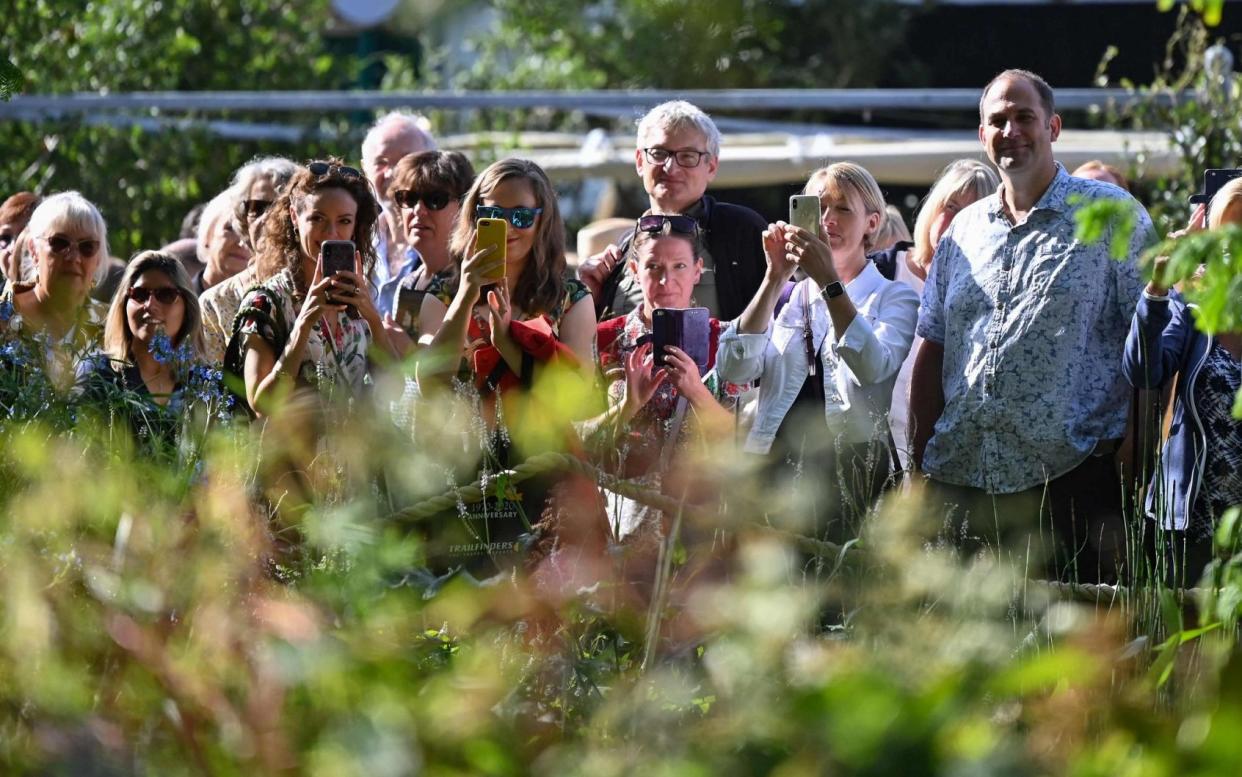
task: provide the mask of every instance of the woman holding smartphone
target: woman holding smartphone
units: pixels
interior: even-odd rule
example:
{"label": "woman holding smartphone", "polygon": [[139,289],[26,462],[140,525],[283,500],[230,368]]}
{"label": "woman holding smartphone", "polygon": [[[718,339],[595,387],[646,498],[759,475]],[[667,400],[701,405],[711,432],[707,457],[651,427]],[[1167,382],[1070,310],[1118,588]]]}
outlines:
{"label": "woman holding smartphone", "polygon": [[[440,277],[428,288],[431,295],[420,312],[422,338],[434,348],[460,350],[479,389],[489,391],[530,382],[539,363],[568,356],[586,376],[592,371],[595,321],[589,292],[583,283],[569,276],[565,256],[565,231],[553,187],[543,170],[531,161],[508,158],[486,168],[466,194],[451,242],[451,251],[460,268],[450,277]],[[476,250],[476,220],[482,218],[504,219],[507,233],[504,261],[499,262],[492,249]]]}
{"label": "woman holding smartphone", "polygon": [[[884,279],[866,256],[886,206],[877,183],[868,171],[854,163],[840,162],[814,172],[803,190],[820,198],[820,235],[782,222],[770,225],[763,237],[768,269],[758,292],[734,328],[721,335],[716,368],[723,379],[736,383],[759,382],[756,417],[745,443],[745,451],[769,456],[777,469],[814,494],[815,532],[837,539],[852,537],[896,466],[887,421],[895,377],[913,341],[919,302],[916,293],[904,284]],[[775,320],[772,315],[785,283],[799,266],[806,273]]]}
{"label": "woman holding smartphone", "polygon": [[[681,348],[667,346],[664,366],[654,366],[652,316],[658,308],[691,308],[694,288],[703,272],[702,249],[698,227],[692,217],[675,215],[648,215],[638,220],[627,270],[638,281],[642,294],[641,304],[628,314],[599,323],[597,327],[598,363],[608,391],[609,411],[585,424],[585,437],[604,467],[619,476],[658,490],[665,487],[667,474],[688,475],[673,458],[694,441],[726,438],[733,428],[731,411],[745,388],[722,381],[715,371],[715,354],[721,331],[729,326],[713,318],[707,320],[708,359],[704,370]],[[619,495],[607,494],[607,505],[610,525],[617,540],[665,536],[661,512]],[[673,485],[667,492],[680,499],[680,489]]]}
{"label": "woman holding smartphone", "polygon": [[[247,403],[256,414],[265,415],[273,411],[271,400],[293,388],[317,387],[324,394],[349,397],[359,394],[368,374],[368,352],[373,342],[391,353],[391,347],[367,284],[369,265],[375,261],[371,238],[380,209],[362,172],[334,160],[312,162],[297,172],[266,218],[256,266],[259,284],[243,298],[226,356],[226,367],[244,377]],[[326,272],[321,248],[328,241],[352,241],[355,245],[353,269]]]}
{"label": "woman holding smartphone", "polygon": [[[1233,416],[1234,401],[1242,385],[1242,335],[1224,332],[1209,336],[1195,326],[1195,304],[1183,304],[1169,288],[1165,270],[1169,257],[1157,257],[1151,279],[1139,299],[1126,344],[1122,368],[1127,379],[1137,389],[1173,389],[1170,431],[1146,496],[1146,511],[1162,532],[1163,564],[1170,586],[1194,585],[1213,556],[1213,534],[1226,509],[1242,503],[1242,423]],[[1211,230],[1242,223],[1242,177],[1223,185],[1210,200],[1206,225]],[[1204,229],[1204,205],[1197,206],[1186,229],[1169,235],[1173,239]]]}
{"label": "woman holding smartphone", "polygon": [[[507,158],[484,169],[466,194],[450,245],[457,272],[434,279],[420,311],[422,342],[442,354],[450,366],[428,381],[431,359],[424,360],[419,372],[424,391],[455,376],[474,386],[481,396],[485,432],[481,454],[490,462],[484,469],[517,465],[539,445],[572,445],[573,430],[563,408],[549,408],[539,417],[563,419],[563,428],[517,429],[540,439],[514,454],[508,433],[498,418],[514,418],[514,407],[497,412],[508,401],[531,397],[524,389],[555,363],[566,368],[562,375],[580,377],[583,395],[589,392],[594,369],[595,308],[589,292],[581,282],[568,276],[564,247],[565,231],[554,190],[544,171],[532,161]],[[485,505],[471,505],[463,520],[444,523],[446,530],[468,525],[468,535],[459,544],[478,549],[449,560],[466,564],[473,572],[491,573],[517,564],[524,537],[539,537],[541,547],[592,547],[592,553],[602,552],[604,527],[593,483],[577,492],[577,482],[542,476],[522,482],[518,498],[503,497]],[[503,261],[496,246],[476,247],[477,219],[502,219],[506,228]]]}

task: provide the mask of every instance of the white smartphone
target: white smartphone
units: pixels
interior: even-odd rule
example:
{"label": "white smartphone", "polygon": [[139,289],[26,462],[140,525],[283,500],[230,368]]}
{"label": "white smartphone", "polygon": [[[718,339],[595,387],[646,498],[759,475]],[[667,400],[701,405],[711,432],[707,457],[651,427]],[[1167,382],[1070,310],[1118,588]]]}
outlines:
{"label": "white smartphone", "polygon": [[791,195],[789,202],[789,224],[799,227],[818,237],[819,232],[820,212],[820,202],[817,195]]}

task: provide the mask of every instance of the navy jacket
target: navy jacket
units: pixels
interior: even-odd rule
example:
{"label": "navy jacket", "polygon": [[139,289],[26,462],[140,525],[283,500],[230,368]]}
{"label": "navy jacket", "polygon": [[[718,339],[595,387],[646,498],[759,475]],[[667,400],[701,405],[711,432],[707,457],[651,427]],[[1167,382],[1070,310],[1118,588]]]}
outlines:
{"label": "navy jacket", "polygon": [[1148,489],[1147,510],[1149,516],[1158,519],[1165,528],[1186,530],[1201,482],[1206,455],[1205,433],[1195,402],[1195,385],[1210,349],[1212,338],[1197,329],[1194,322],[1192,307],[1176,301],[1150,300],[1145,295],[1139,300],[1127,340],[1123,363],[1124,376],[1136,389],[1160,389],[1177,375],[1169,438],[1162,452],[1160,467]]}

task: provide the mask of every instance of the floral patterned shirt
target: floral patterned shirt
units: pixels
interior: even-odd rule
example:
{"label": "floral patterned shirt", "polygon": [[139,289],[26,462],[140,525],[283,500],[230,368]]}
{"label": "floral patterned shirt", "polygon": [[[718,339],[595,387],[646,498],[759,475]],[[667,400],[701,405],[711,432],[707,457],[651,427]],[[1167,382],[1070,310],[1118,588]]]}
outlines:
{"label": "floral patterned shirt", "polygon": [[[1121,358],[1129,324],[1142,288],[1136,259],[1154,237],[1151,222],[1144,208],[1116,186],[1070,176],[1058,162],[1054,179],[1022,224],[1012,224],[1003,209],[1003,189],[960,212],[938,245],[923,296],[917,335],[944,346],[942,385],[946,404],[925,453],[924,469],[939,481],[983,489],[990,493],[1011,493],[1034,487],[1069,471],[1086,459],[1100,441],[1124,436],[1129,392],[1121,373]],[[1097,242],[1083,242],[1076,234],[1075,212],[1085,203],[1102,198],[1124,199],[1137,213],[1124,262],[1111,258],[1112,225]]]}
{"label": "floral patterned shirt", "polygon": [[[3,360],[15,367],[19,366],[40,371],[58,388],[67,390],[73,386],[77,364],[97,352],[101,345],[104,325],[108,309],[107,305],[88,298],[83,304],[76,322],[60,339],[53,339],[47,333],[28,326],[15,304],[14,297],[31,289],[32,285],[7,283],[0,295],[0,342],[8,343]],[[23,359],[30,359],[29,363],[19,364]],[[27,355],[22,357],[15,348]]]}
{"label": "floral patterned shirt", "polygon": [[[337,386],[344,386],[349,394],[357,394],[368,380],[367,352],[372,338],[368,325],[360,319],[352,319],[344,311],[324,315],[309,336],[302,360],[295,373],[300,382],[327,391]],[[286,269],[247,292],[243,298],[239,312],[239,334],[243,337],[254,334],[262,338],[279,354],[284,348],[302,303],[290,269]]]}
{"label": "floral patterned shirt", "polygon": [[222,364],[228,342],[232,335],[234,321],[244,294],[257,284],[256,270],[253,264],[241,272],[208,289],[199,298],[201,312],[205,362]]}

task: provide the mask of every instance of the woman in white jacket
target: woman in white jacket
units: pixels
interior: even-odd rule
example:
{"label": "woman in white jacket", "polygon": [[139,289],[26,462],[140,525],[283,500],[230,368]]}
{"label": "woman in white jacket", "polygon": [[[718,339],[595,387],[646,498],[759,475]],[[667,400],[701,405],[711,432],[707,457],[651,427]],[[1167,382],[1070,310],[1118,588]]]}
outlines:
{"label": "woman in white jacket", "polygon": [[[817,533],[834,538],[850,537],[896,467],[887,421],[895,379],[914,337],[919,301],[915,292],[904,284],[886,280],[866,257],[874,233],[882,222],[885,204],[876,181],[864,168],[844,161],[813,172],[804,190],[821,198],[820,236],[780,221],[768,227],[763,236],[768,268],[760,289],[737,323],[720,340],[716,366],[723,379],[737,384],[759,380],[758,408],[744,448],[749,452],[769,455],[777,470],[792,476],[816,502],[811,506]],[[775,320],[772,315],[786,283],[798,266],[806,273]]]}

